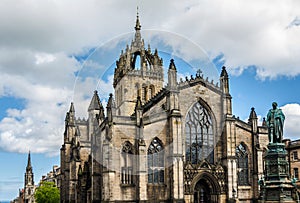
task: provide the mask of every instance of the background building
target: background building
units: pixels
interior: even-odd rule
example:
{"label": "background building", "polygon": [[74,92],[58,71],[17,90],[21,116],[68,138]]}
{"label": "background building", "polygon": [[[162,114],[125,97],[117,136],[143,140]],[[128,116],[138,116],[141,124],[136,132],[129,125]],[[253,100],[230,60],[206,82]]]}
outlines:
{"label": "background building", "polygon": [[[146,50],[140,31],[141,25],[137,16],[135,28],[135,35],[132,41],[121,54],[116,63],[113,85],[115,93],[110,95],[106,108],[106,113],[96,90],[88,108],[88,119],[76,119],[75,104],[71,103],[70,110],[66,113],[64,139],[61,151],[61,202],[187,202],[209,202],[220,203],[237,200],[241,202],[254,202],[259,200],[259,193],[258,180],[263,176],[263,152],[268,142],[266,126],[259,126],[254,108],[251,109],[248,122],[241,121],[232,114],[232,107],[228,76],[225,66],[221,72],[218,82],[210,82],[198,73],[183,81],[177,82],[177,68],[174,59],[170,61],[167,73],[163,72],[163,61],[157,50],[151,51],[150,44]],[[164,73],[168,76],[167,86],[163,87]]]}
{"label": "background building", "polygon": [[56,165],[54,165],[51,171],[47,173],[47,175],[42,176],[41,180],[39,181],[42,182],[53,182],[57,188],[60,188],[61,181],[60,180],[60,167]]}
{"label": "background building", "polygon": [[297,156],[300,156],[300,140],[296,140],[292,141],[288,139],[287,139],[282,142],[285,142],[286,149],[288,153],[288,157],[290,173],[291,179],[294,179],[295,183],[296,184],[298,189],[298,193],[300,193],[300,183],[299,179],[300,161],[300,157]]}

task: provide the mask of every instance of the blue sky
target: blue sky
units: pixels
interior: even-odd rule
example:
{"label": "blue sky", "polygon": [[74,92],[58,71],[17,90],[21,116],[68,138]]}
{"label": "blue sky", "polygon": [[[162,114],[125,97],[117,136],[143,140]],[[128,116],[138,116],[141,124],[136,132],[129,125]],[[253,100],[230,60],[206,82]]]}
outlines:
{"label": "blue sky", "polygon": [[158,48],[160,55],[164,57],[164,65],[168,66],[170,58],[174,58],[180,77],[194,75],[199,68],[203,71],[204,77],[217,81],[222,65],[226,66],[230,76],[230,91],[233,98],[233,113],[244,121],[248,118],[251,107],[255,107],[260,120],[266,115],[273,101],[277,101],[286,116],[285,137],[298,140],[300,131],[297,127],[300,123],[300,46],[300,2],[292,0],[275,0],[271,2],[266,0],[242,1],[229,0],[225,2],[221,0],[204,1],[200,0],[176,1],[167,0],[163,1],[95,1],[91,0],[83,1],[23,1],[12,0],[3,2],[0,8],[0,157],[2,163],[0,171],[0,201],[14,199],[18,194],[18,190],[23,187],[23,183],[28,151],[32,153],[32,162],[36,184],[44,174],[51,170],[53,165],[59,165],[59,150],[62,142],[65,114],[69,107],[71,100],[75,102],[76,116],[86,117],[87,107],[94,90],[97,89],[104,103],[109,93],[113,91],[111,83],[114,64],[126,43],[130,43],[133,36],[136,14],[136,4],[139,8],[142,31],[146,46],[150,42],[152,50]]}

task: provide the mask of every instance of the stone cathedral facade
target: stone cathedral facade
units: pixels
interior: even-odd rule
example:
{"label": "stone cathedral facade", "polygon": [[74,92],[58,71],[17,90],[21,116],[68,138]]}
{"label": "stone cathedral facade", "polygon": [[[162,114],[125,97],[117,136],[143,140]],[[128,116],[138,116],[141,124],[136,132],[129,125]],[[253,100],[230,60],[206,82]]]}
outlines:
{"label": "stone cathedral facade", "polygon": [[[185,81],[177,82],[177,70],[181,68],[176,66],[176,61],[170,60],[167,74],[163,70],[163,61],[160,57],[157,50],[151,51],[150,46],[146,49],[140,32],[141,26],[137,16],[135,28],[135,34],[131,43],[120,56],[116,63],[113,82],[114,94],[110,94],[105,111],[96,90],[88,108],[88,119],[76,119],[75,108],[76,104],[72,103],[66,115],[65,123],[64,142],[61,149],[61,202],[150,202],[223,203],[232,201],[241,202],[254,202],[258,201],[260,193],[258,181],[263,175],[263,154],[268,142],[266,125],[258,126],[258,121],[254,108],[251,108],[248,123],[240,120],[232,114],[232,100],[229,89],[229,79],[225,66],[221,71],[218,83],[209,82],[198,73]],[[164,73],[169,77],[164,87]],[[137,60],[140,64],[136,65]]]}

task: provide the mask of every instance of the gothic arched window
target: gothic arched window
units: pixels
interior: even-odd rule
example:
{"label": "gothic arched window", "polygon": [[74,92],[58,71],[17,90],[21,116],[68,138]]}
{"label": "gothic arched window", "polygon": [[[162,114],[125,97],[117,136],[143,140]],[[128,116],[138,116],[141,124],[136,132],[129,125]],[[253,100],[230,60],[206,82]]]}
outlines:
{"label": "gothic arched window", "polygon": [[238,185],[249,185],[248,178],[248,153],[246,148],[244,144],[243,145],[242,143],[238,145],[236,149],[237,164],[238,176]]}
{"label": "gothic arched window", "polygon": [[185,127],[186,139],[186,161],[193,163],[191,164],[196,164],[200,162],[205,159],[211,163],[213,163],[214,159],[214,145],[215,141],[214,138],[212,118],[207,109],[202,106],[199,101],[193,105],[193,106],[188,113],[186,119]]}
{"label": "gothic arched window", "polygon": [[158,138],[154,138],[150,145],[148,149],[148,183],[164,183],[164,154],[163,147],[161,142]]}
{"label": "gothic arched window", "polygon": [[126,141],[123,145],[121,155],[121,183],[124,184],[133,184],[133,148],[132,144],[128,141]]}

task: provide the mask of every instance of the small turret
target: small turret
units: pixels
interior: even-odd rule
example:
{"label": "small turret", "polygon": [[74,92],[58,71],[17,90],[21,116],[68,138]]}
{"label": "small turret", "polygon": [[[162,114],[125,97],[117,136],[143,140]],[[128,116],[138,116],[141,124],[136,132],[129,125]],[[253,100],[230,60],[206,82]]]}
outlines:
{"label": "small turret", "polygon": [[220,87],[223,93],[223,110],[224,114],[228,115],[232,115],[232,104],[231,100],[232,98],[229,92],[229,79],[227,71],[225,66],[223,66],[222,69],[220,77]]}
{"label": "small turret", "polygon": [[73,102],[71,102],[70,108],[68,114],[67,112],[67,116],[66,116],[68,120],[67,121],[69,126],[75,126],[75,108]]}
{"label": "small turret", "polygon": [[64,142],[70,142],[74,134],[74,132],[75,131],[71,130],[75,128],[75,110],[73,102],[71,102],[70,108],[68,112],[66,113],[65,124],[64,138]]}
{"label": "small turret", "polygon": [[113,94],[111,93],[110,93],[107,105],[107,115],[109,124],[112,124],[113,120],[113,116],[115,116],[115,106],[113,98]]}
{"label": "small turret", "polygon": [[169,92],[167,96],[167,110],[168,110],[173,114],[179,115],[179,98],[178,100],[179,94],[178,96],[179,92],[177,86],[177,70],[173,59],[171,59],[170,62],[168,73],[168,88]]}
{"label": "small turret", "polygon": [[257,131],[257,115],[255,111],[255,108],[253,107],[252,106],[251,111],[249,117],[248,122],[252,127],[253,132],[256,133]]}
{"label": "small turret", "polygon": [[96,110],[100,110],[102,105],[101,104],[97,91],[95,89],[94,94],[90,103],[89,108],[88,106],[88,111]]}
{"label": "small turret", "polygon": [[226,67],[224,66],[223,65],[220,77],[220,80],[223,93],[229,93],[229,79],[227,71],[226,72]]}
{"label": "small turret", "polygon": [[176,67],[174,61],[174,59],[171,59],[170,62],[168,73],[168,85],[169,89],[176,89],[177,85],[177,72]]}
{"label": "small turret", "polygon": [[89,116],[95,118],[96,118],[100,120],[100,121],[104,120],[104,109],[100,100],[99,95],[98,97],[98,93],[95,89],[94,94],[91,101],[89,106],[88,111],[90,114],[94,114]]}

